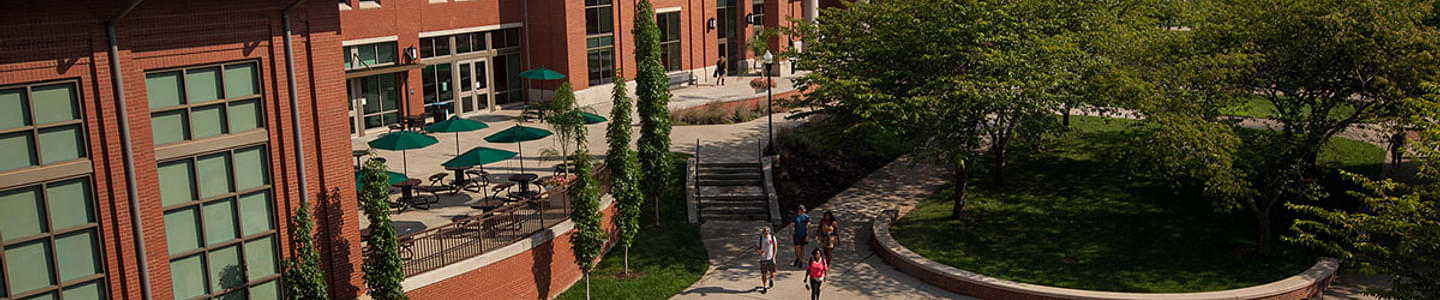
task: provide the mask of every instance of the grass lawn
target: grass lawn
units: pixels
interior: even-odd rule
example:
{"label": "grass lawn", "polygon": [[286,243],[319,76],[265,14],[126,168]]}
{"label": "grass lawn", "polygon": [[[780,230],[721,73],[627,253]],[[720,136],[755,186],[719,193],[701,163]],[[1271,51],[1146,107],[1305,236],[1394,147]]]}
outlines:
{"label": "grass lawn", "polygon": [[[607,253],[590,277],[590,289],[592,299],[666,299],[678,293],[698,280],[708,268],[708,255],[701,240],[699,226],[686,223],[683,184],[679,183],[683,177],[687,155],[676,153],[672,155],[672,178],[678,179],[664,195],[661,216],[663,227],[654,228],[654,203],[643,203],[645,212],[641,219],[642,227],[630,251],[630,271],[640,273],[639,278],[623,279],[615,276],[623,271],[623,248],[617,245]],[[556,299],[585,299],[585,284],[583,279],[561,294]]]}
{"label": "grass lawn", "polygon": [[[1240,107],[1227,110],[1222,113],[1225,115],[1253,118],[1274,119],[1279,114],[1273,103],[1259,96],[1255,96],[1250,98],[1245,104]],[[1347,117],[1354,112],[1353,108],[1347,106],[1343,106],[1331,111],[1330,116],[1337,118]],[[1309,109],[1305,109],[1303,113],[1309,113]]]}
{"label": "grass lawn", "polygon": [[[1045,153],[1016,153],[1005,185],[1000,187],[983,174],[970,187],[966,221],[949,221],[954,186],[939,191],[894,226],[895,239],[918,253],[936,261],[973,272],[1021,282],[1082,289],[1137,292],[1194,292],[1237,288],[1266,283],[1297,274],[1314,264],[1317,254],[1309,249],[1275,240],[1271,257],[1254,255],[1254,224],[1248,213],[1217,214],[1198,188],[1134,175],[1114,150],[1126,146],[1122,128],[1131,121],[1078,117],[1073,120],[1075,131],[1059,140]],[[1350,168],[1383,162],[1383,153],[1377,147],[1343,141],[1329,145],[1321,159],[1330,165]],[[1281,213],[1274,218],[1275,234],[1287,234],[1290,220]]]}

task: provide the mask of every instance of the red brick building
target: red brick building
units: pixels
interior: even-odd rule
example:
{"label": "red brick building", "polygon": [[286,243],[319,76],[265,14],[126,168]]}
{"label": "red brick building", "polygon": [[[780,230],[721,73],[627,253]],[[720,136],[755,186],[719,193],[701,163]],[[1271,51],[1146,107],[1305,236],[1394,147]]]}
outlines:
{"label": "red brick building", "polygon": [[[520,71],[543,67],[562,73],[581,99],[608,97],[613,76],[620,74],[633,81],[635,69],[632,29],[637,0],[419,0],[401,1],[339,0],[342,36],[354,136],[383,131],[404,116],[429,113],[466,116],[520,106],[528,98],[547,96],[561,81],[532,81],[517,77]],[[652,0],[662,32],[663,59],[674,85],[711,83],[714,65],[721,55],[728,57],[730,74],[749,69],[754,55],[744,46],[761,28],[788,26],[788,17],[802,18],[803,0]],[[768,47],[777,52],[791,45],[788,38],[779,38]]]}
{"label": "red brick building", "polygon": [[[327,204],[319,209],[321,249],[335,299],[353,299],[362,285],[353,174],[343,111],[321,108],[345,106],[339,13],[329,1],[207,1],[147,0],[139,1],[6,1],[0,6],[7,14],[0,24],[0,151],[9,158],[0,163],[0,273],[0,299],[142,299],[144,292],[157,299],[245,295],[258,300],[278,297],[279,260],[290,253],[286,220],[302,199]],[[289,20],[291,55],[286,52],[286,14]]]}

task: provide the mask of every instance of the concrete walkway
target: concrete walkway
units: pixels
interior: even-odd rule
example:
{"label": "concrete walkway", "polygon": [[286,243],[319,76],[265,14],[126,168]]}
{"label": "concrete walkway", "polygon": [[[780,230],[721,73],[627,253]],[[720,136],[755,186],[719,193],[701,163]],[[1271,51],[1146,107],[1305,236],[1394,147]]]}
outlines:
{"label": "concrete walkway", "polygon": [[[871,174],[836,196],[822,206],[811,210],[812,230],[825,211],[833,210],[840,222],[840,238],[834,254],[832,269],[822,290],[823,299],[955,299],[964,297],[921,282],[892,268],[875,255],[870,246],[870,230],[865,225],[882,211],[889,209],[909,210],[945,183],[945,169],[926,164],[912,165],[908,159],[902,158]],[[709,254],[711,267],[703,278],[671,299],[807,299],[810,293],[804,286],[804,274],[802,269],[785,265],[795,258],[789,236],[793,229],[789,226],[776,230],[780,243],[777,278],[774,287],[764,294],[760,293],[760,277],[757,254],[753,251],[762,227],[770,225],[761,221],[748,222],[707,222],[702,225],[702,235]],[[816,247],[813,241],[806,253]]]}

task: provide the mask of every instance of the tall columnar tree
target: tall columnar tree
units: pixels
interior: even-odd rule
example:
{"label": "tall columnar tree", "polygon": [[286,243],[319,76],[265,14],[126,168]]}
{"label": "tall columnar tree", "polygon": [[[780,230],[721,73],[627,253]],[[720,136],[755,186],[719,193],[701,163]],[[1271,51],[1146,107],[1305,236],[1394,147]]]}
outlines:
{"label": "tall columnar tree", "polygon": [[[550,115],[545,119],[551,128],[555,130],[557,139],[559,140],[562,147],[560,153],[567,153],[569,145],[575,137],[579,136],[583,137],[583,132],[584,124],[576,109],[576,101],[573,89],[569,83],[565,82],[558,88],[549,105],[550,109]],[[563,160],[568,159],[563,156],[558,155]],[[584,139],[580,139],[580,143],[584,143]]]}
{"label": "tall columnar tree", "polygon": [[1411,100],[1419,113],[1412,117],[1409,123],[1419,128],[1420,139],[1409,143],[1408,150],[1420,168],[1421,183],[1403,184],[1389,180],[1377,181],[1351,174],[1352,178],[1366,188],[1361,191],[1353,192],[1367,207],[1366,211],[1355,212],[1325,208],[1315,205],[1302,205],[1290,204],[1290,208],[1314,216],[1299,220],[1291,226],[1294,235],[1284,239],[1318,248],[1344,259],[1345,263],[1356,265],[1363,271],[1381,273],[1390,277],[1392,285],[1389,289],[1373,289],[1364,291],[1368,294],[1391,299],[1440,299],[1440,181],[1440,169],[1434,168],[1440,165],[1440,120],[1432,118],[1440,115],[1440,93]]}
{"label": "tall columnar tree", "polygon": [[[320,258],[314,244],[313,231],[313,224],[308,203],[303,203],[296,210],[291,222],[291,229],[294,256],[284,260],[283,278],[287,299],[328,299],[327,285],[320,264]],[[334,194],[338,197],[338,189]]]}
{"label": "tall columnar tree", "polygon": [[[909,140],[918,157],[955,167],[956,185],[954,218],[961,218],[970,171],[986,146],[994,157],[993,175],[1003,177],[1007,149],[1015,142],[1039,142],[1038,136],[1062,129],[1056,114],[1082,90],[1059,88],[1093,64],[1075,63],[1095,51],[1083,47],[1075,33],[1089,27],[1069,24],[1085,21],[1082,16],[1109,14],[1108,10],[1079,4],[1058,9],[1049,1],[896,0],[853,3],[843,10],[828,10],[817,24],[800,24],[793,34],[805,38],[805,51],[798,54],[800,67],[815,71],[799,79],[799,90],[812,89],[797,105],[819,108],[808,113],[825,115],[856,129],[866,127],[889,131]],[[1086,9],[1086,14],[1062,14],[1073,9]]]}
{"label": "tall columnar tree", "polygon": [[669,160],[671,123],[667,106],[671,96],[668,87],[668,81],[661,59],[659,28],[656,24],[654,10],[649,0],[642,0],[637,7],[634,24],[635,54],[638,70],[636,79],[637,85],[637,108],[641,124],[641,135],[638,141],[637,159],[641,166],[641,189],[649,200],[655,202],[656,224],[659,227],[660,201],[666,184],[670,184]]}
{"label": "tall columnar tree", "polygon": [[408,299],[401,284],[404,278],[396,233],[388,214],[390,207],[388,203],[389,191],[388,177],[385,164],[379,160],[371,159],[364,164],[361,179],[364,183],[361,195],[363,209],[369,221],[369,237],[364,241],[370,249],[370,254],[365,256],[362,267],[364,280],[369,294],[373,299],[394,300]]}
{"label": "tall columnar tree", "polygon": [[[577,176],[568,188],[567,192],[572,204],[571,219],[574,223],[575,229],[569,238],[576,263],[584,274],[586,282],[586,297],[589,298],[589,276],[595,265],[595,261],[602,251],[607,240],[607,236],[601,225],[602,219],[599,200],[600,193],[592,173],[591,159],[583,135],[584,127],[580,128],[581,133],[577,139],[579,145],[574,153]],[[578,110],[573,113],[578,114]]]}
{"label": "tall columnar tree", "polygon": [[[1420,95],[1420,82],[1440,72],[1440,31],[1426,21],[1434,15],[1430,1],[1406,0],[1301,0],[1260,0],[1252,1],[1217,1],[1200,17],[1192,18],[1184,29],[1164,28],[1153,46],[1136,55],[1132,67],[1150,68],[1138,86],[1148,87],[1155,101],[1138,105],[1149,119],[1159,121],[1161,132],[1152,143],[1160,153],[1174,154],[1162,163],[1183,167],[1185,175],[1202,179],[1220,211],[1246,210],[1255,219],[1259,252],[1268,254],[1271,242],[1271,216],[1276,209],[1294,201],[1324,197],[1323,189],[1315,183],[1324,175],[1317,165],[1318,153],[1334,136],[1356,124],[1390,122],[1409,114],[1404,108],[1404,99]],[[1222,112],[1239,110],[1255,99],[1275,107],[1276,130],[1252,139],[1240,140],[1237,119],[1222,116]]]}
{"label": "tall columnar tree", "polygon": [[639,229],[639,220],[644,197],[639,188],[638,165],[630,148],[631,138],[631,122],[632,104],[626,90],[623,76],[614,77],[612,101],[613,105],[606,134],[608,145],[606,160],[606,166],[612,177],[611,194],[617,203],[617,214],[612,220],[618,232],[619,242],[624,252],[624,272],[629,274],[628,261],[628,252]]}

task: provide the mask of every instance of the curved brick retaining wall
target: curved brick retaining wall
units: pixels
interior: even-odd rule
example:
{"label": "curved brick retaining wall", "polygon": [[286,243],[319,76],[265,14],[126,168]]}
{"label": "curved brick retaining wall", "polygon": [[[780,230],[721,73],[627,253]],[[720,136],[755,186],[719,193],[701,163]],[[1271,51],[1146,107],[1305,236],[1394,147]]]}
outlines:
{"label": "curved brick retaining wall", "polygon": [[1318,299],[1334,278],[1339,265],[1338,261],[1328,258],[1322,259],[1311,268],[1300,274],[1259,286],[1231,290],[1191,293],[1130,293],[1081,290],[1022,283],[990,277],[962,270],[930,260],[911,251],[894,240],[889,231],[892,222],[899,217],[896,211],[891,210],[884,213],[872,221],[873,237],[872,242],[876,252],[886,262],[904,273],[931,284],[956,293],[984,299],[1085,299],[1128,300],[1153,299],[1162,300],[1259,299]]}

